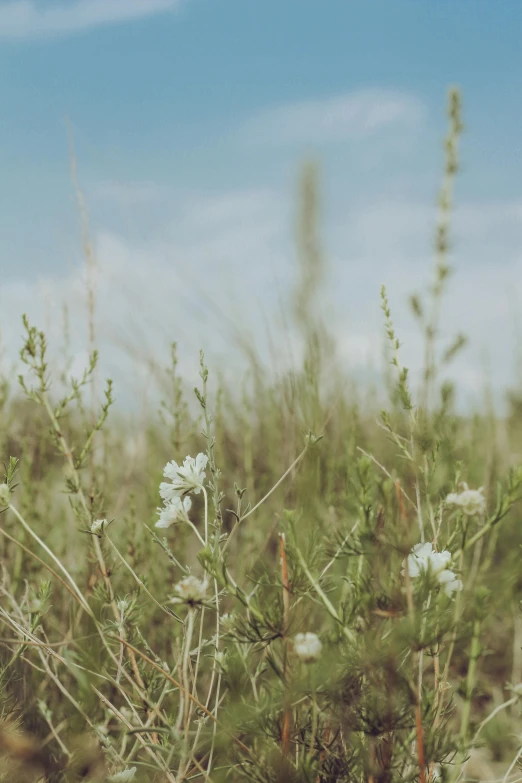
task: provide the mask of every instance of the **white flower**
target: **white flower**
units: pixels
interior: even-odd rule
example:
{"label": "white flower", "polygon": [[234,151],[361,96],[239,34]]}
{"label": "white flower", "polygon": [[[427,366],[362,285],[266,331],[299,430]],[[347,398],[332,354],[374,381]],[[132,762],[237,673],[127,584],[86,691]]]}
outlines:
{"label": "white flower", "polygon": [[136,767],[131,767],[113,775],[109,779],[110,783],[128,783],[133,780],[136,773],[137,769]]}
{"label": "white flower", "polygon": [[98,519],[91,524],[91,533],[101,538],[103,534],[105,528],[107,524],[107,519]]}
{"label": "white flower", "polygon": [[294,636],[294,650],[297,655],[303,662],[308,663],[318,660],[321,654],[322,648],[322,644],[318,636],[312,632],[305,633],[299,633]]}
{"label": "white flower", "polygon": [[0,507],[9,506],[11,497],[11,493],[7,484],[3,482],[0,486]]}
{"label": "white flower", "polygon": [[460,507],[464,514],[471,516],[485,513],[486,509],[486,501],[483,494],[483,486],[476,490],[469,489],[467,483],[464,482],[459,486],[463,487],[459,493],[450,493],[446,498],[446,504]]}
{"label": "white flower", "polygon": [[[407,559],[407,567],[410,578],[415,578],[429,571],[437,580],[449,597],[453,592],[462,590],[462,582],[456,578],[454,572],[447,568],[451,560],[451,553],[445,550],[438,552],[434,551],[432,543],[421,543],[414,546],[410,554]],[[406,563],[400,573],[405,574]]]}
{"label": "white flower", "polygon": [[159,518],[155,525],[158,528],[167,528],[178,521],[186,521],[188,513],[191,509],[192,503],[191,499],[187,496],[183,500],[179,497],[175,496],[167,503],[163,509],[158,509],[159,513]]}
{"label": "white flower", "polygon": [[178,582],[174,589],[176,597],[172,600],[176,602],[195,603],[199,603],[205,599],[208,585],[208,581],[202,581],[191,575]]}
{"label": "white flower", "polygon": [[170,479],[172,483],[161,482],[160,487],[160,495],[165,501],[169,501],[176,497],[184,496],[192,491],[198,495],[203,487],[203,483],[206,476],[204,470],[208,462],[208,458],[205,454],[201,453],[195,458],[187,456],[182,466],[180,466],[174,461],[169,462],[165,467],[163,474],[165,477]]}
{"label": "white flower", "polygon": [[[434,551],[432,543],[421,543],[414,546],[408,558],[408,572],[410,577],[414,578],[419,576],[422,572],[426,572],[429,568],[434,575],[446,568],[451,560],[451,553],[447,551],[438,552]],[[404,568],[402,573],[405,573]]]}

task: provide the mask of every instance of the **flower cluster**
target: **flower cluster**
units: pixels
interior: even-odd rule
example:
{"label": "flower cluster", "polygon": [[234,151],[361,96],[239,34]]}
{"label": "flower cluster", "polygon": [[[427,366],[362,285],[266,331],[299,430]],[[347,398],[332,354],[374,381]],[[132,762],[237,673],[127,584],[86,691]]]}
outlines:
{"label": "flower cluster", "polygon": [[222,628],[226,631],[230,631],[234,629],[235,618],[233,613],[226,613],[221,616],[220,620]]}
{"label": "flower cluster", "polygon": [[299,633],[294,636],[294,650],[299,659],[306,663],[310,663],[318,660],[322,651],[322,644],[318,636],[312,632],[305,633]]}
{"label": "flower cluster", "polygon": [[[432,543],[421,543],[414,546],[407,559],[407,565],[408,573],[410,578],[415,578],[427,573],[435,577],[437,581],[442,587],[445,593],[450,597],[454,592],[462,590],[462,584],[461,580],[457,579],[455,573],[447,567],[451,560],[451,553],[445,550],[437,553],[433,548]],[[406,561],[401,573],[405,575]]]}
{"label": "flower cluster", "polygon": [[477,490],[469,489],[467,483],[464,482],[460,485],[461,491],[457,493],[450,493],[446,498],[446,504],[460,507],[463,513],[468,516],[481,515],[485,513],[486,509],[486,502],[483,493],[483,486]]}
{"label": "flower cluster", "polygon": [[200,603],[205,599],[208,586],[208,581],[202,581],[191,575],[178,582],[174,589],[176,596],[171,600],[175,603],[186,603],[191,604]]}
{"label": "flower cluster", "polygon": [[206,475],[205,470],[208,460],[207,456],[201,453],[194,458],[187,455],[182,466],[174,461],[167,463],[163,472],[164,477],[170,479],[170,482],[161,482],[160,487],[160,495],[164,502],[164,508],[158,509],[159,517],[155,527],[162,528],[167,528],[177,521],[188,521],[188,514],[192,504],[192,500],[188,497],[189,493],[199,494],[203,488]]}

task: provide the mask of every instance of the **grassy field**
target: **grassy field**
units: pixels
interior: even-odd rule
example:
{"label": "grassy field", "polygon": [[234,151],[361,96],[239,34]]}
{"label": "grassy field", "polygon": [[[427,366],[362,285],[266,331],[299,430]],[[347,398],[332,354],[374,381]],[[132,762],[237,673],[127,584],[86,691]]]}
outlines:
{"label": "grassy field", "polygon": [[355,393],[336,363],[333,341],[313,299],[323,271],[317,224],[317,171],[305,166],[301,183],[300,274],[291,315],[305,345],[302,369],[273,379],[252,354],[244,378],[226,381],[209,373],[202,353],[200,376],[191,382],[178,376],[176,345],[163,376],[162,403],[140,427],[113,403],[110,381],[99,395],[95,351],[87,374],[59,395],[63,379],[52,372],[45,335],[24,318],[23,379],[2,379],[0,447],[6,473],[0,488],[0,622],[1,719],[0,728],[0,781],[36,781],[258,781],[262,783],[377,783],[521,779],[522,739],[522,640],[521,591],[522,401],[512,393],[507,416],[500,418],[489,409],[469,417],[455,410],[455,388],[440,376],[465,343],[459,336],[447,347],[438,340],[441,302],[450,279],[448,245],[461,125],[459,93],[451,90],[445,168],[440,195],[433,280],[426,296],[410,301],[425,343],[424,375],[412,389],[385,289],[380,292],[389,363],[384,379],[389,401],[381,411],[364,392]]}

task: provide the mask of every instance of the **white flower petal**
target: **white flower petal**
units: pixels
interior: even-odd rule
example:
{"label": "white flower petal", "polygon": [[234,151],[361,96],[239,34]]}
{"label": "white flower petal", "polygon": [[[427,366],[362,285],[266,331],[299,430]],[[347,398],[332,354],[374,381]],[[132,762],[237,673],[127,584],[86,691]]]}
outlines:
{"label": "white flower petal", "polygon": [[426,542],[428,543],[420,543],[414,546],[412,550],[412,554],[416,557],[421,559],[429,557],[433,551],[433,547],[432,543]]}
{"label": "white flower petal", "polygon": [[434,551],[432,543],[422,543],[414,546],[403,566],[401,573],[405,576],[405,567],[407,562],[408,572],[410,577],[415,578],[420,576],[429,572],[443,587],[446,593],[450,596],[456,591],[462,589],[462,582],[456,578],[454,572],[447,568],[451,561],[451,553],[446,550],[439,552]]}
{"label": "white flower petal", "polygon": [[451,560],[451,553],[445,550],[439,552],[433,552],[429,560],[431,569],[435,574],[442,570],[448,565]]}
{"label": "white flower petal", "polygon": [[174,496],[170,501],[166,503],[164,509],[158,509],[160,516],[155,526],[159,528],[167,528],[176,522],[187,520],[187,514],[191,507],[191,502],[190,498],[186,498],[182,501],[179,496]]}
{"label": "white flower petal", "polygon": [[201,492],[206,475],[204,471],[208,461],[208,456],[200,452],[195,459],[187,455],[182,466],[180,466],[174,461],[169,462],[165,467],[164,472],[164,476],[171,479],[171,485],[164,482],[160,485],[160,494],[164,500],[170,500],[176,496],[182,497],[191,492],[198,494]]}
{"label": "white flower petal", "polygon": [[463,590],[463,584],[461,580],[455,579],[454,580],[448,581],[444,583],[444,590],[447,595],[451,597],[454,592]]}
{"label": "white flower petal", "polygon": [[163,476],[172,480],[176,478],[180,469],[179,465],[175,461],[171,461],[165,466]]}

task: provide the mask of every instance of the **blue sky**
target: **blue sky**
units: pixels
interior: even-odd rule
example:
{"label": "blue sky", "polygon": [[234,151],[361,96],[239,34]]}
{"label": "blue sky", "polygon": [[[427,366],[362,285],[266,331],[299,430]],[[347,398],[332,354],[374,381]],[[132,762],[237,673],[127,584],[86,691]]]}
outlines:
{"label": "blue sky", "polygon": [[[472,390],[478,385],[486,355],[499,385],[512,381],[514,317],[522,271],[522,58],[519,35],[522,24],[522,4],[514,0],[163,0],[0,0],[0,83],[3,91],[0,130],[0,230],[2,234],[0,324],[8,347],[16,337],[15,308],[26,309],[55,329],[63,298],[80,313],[83,266],[78,215],[69,177],[66,117],[73,128],[80,180],[88,203],[99,268],[99,333],[152,350],[178,338],[187,355],[196,354],[201,342],[223,357],[231,338],[216,312],[252,317],[253,334],[291,282],[294,196],[299,162],[310,153],[322,163],[324,240],[335,288],[331,291],[342,356],[358,371],[373,356],[379,331],[378,286],[386,281],[396,310],[403,310],[407,292],[430,281],[435,198],[440,179],[447,87],[456,83],[463,89],[465,132],[462,142],[462,172],[457,187],[454,262],[457,272],[446,315],[448,330],[468,331],[476,347],[461,361],[458,378]],[[407,356],[415,365],[418,348],[411,324],[399,316]],[[139,301],[150,331],[137,337],[128,325]],[[120,297],[122,279],[127,283],[132,306]],[[75,353],[82,359],[79,314]],[[183,303],[176,309],[171,304],[183,288]]]}

